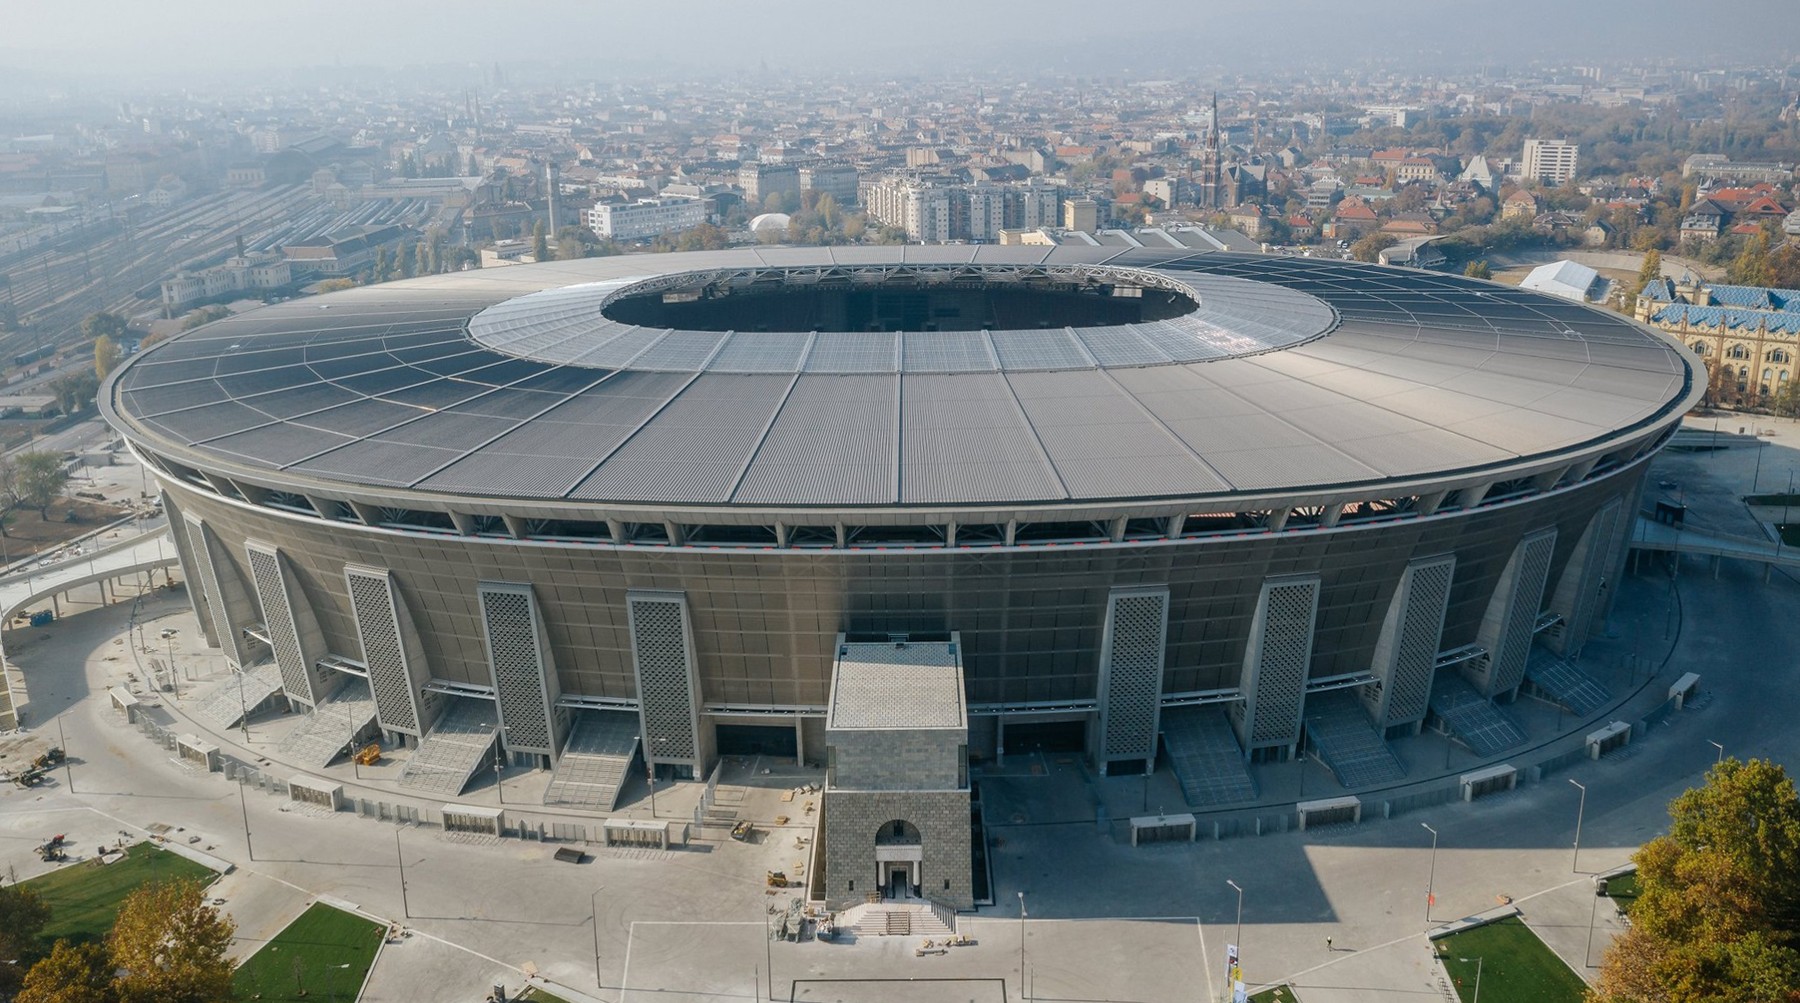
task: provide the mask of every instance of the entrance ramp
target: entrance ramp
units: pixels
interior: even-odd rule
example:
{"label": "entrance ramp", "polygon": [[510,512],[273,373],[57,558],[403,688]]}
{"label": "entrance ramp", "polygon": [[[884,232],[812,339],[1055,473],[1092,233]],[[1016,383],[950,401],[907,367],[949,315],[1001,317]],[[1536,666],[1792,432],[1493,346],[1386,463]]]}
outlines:
{"label": "entrance ramp", "polygon": [[238,725],[246,710],[252,711],[281,690],[280,670],[274,663],[264,663],[232,674],[229,678],[220,681],[196,698],[191,715],[221,730],[229,729]]}
{"label": "entrance ramp", "polygon": [[1310,695],[1306,701],[1304,715],[1307,733],[1321,759],[1331,770],[1343,787],[1353,789],[1403,781],[1406,774],[1404,767],[1367,715],[1351,690],[1342,689]]}
{"label": "entrance ramp", "polygon": [[1247,768],[1244,755],[1223,709],[1218,707],[1183,707],[1164,710],[1161,719],[1163,741],[1188,805],[1202,807],[1252,801],[1257,798],[1257,790]]}
{"label": "entrance ramp", "polygon": [[357,736],[375,722],[375,708],[366,679],[351,677],[344,680],[337,690],[320,702],[278,745],[276,759],[312,768],[325,768],[338,756],[352,751],[351,746]]}
{"label": "entrance ramp", "polygon": [[1443,721],[1450,734],[1482,758],[1497,755],[1525,743],[1527,737],[1522,727],[1507,713],[1481,694],[1466,680],[1453,671],[1438,674],[1431,691],[1430,704],[1432,712]]}
{"label": "entrance ramp", "polygon": [[575,710],[571,729],[543,798],[543,804],[582,807],[605,811],[613,810],[637,750],[639,723],[637,715],[629,711]]}
{"label": "entrance ramp", "polygon": [[1573,664],[1543,649],[1536,649],[1527,665],[1527,677],[1534,689],[1578,717],[1586,717],[1598,711],[1611,700],[1610,692]]}
{"label": "entrance ramp", "polygon": [[450,704],[414,750],[398,781],[401,787],[451,798],[460,796],[477,769],[490,763],[491,751],[498,734],[497,712],[494,702],[473,697],[451,696]]}

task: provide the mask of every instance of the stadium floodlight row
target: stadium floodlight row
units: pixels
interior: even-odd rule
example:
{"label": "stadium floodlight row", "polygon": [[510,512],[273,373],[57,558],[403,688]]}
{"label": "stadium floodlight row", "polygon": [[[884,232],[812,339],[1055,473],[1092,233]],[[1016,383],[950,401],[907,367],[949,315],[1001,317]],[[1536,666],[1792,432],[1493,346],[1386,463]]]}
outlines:
{"label": "stadium floodlight row", "polygon": [[758,749],[824,762],[827,705],[843,639],[949,641],[965,681],[970,749],[990,755],[1025,737],[1079,743],[1102,769],[1143,768],[1168,727],[1227,729],[1247,759],[1291,755],[1309,700],[1350,689],[1378,737],[1418,729],[1440,684],[1503,700],[1517,692],[1533,645],[1575,652],[1611,604],[1646,464],[1704,388],[1682,346],[1620,316],[1542,295],[1440,274],[1290,257],[1071,247],[761,248],[586,260],[433,276],[278,304],[222,320],[137,354],[103,388],[104,413],[157,476],[207,639],[244,667],[272,658],[287,701],[311,708],[347,687],[367,687],[376,727],[408,743],[489,720],[508,753],[549,763],[620,732],[663,767],[700,775],[724,752]]}

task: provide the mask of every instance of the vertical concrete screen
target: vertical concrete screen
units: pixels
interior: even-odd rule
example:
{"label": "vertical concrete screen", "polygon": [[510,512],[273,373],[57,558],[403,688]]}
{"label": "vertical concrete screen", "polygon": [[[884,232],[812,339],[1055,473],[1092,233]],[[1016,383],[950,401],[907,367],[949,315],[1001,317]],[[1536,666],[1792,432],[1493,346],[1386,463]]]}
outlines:
{"label": "vertical concrete screen", "polygon": [[1105,775],[1110,762],[1122,760],[1143,761],[1147,767],[1155,762],[1169,609],[1168,589],[1114,589],[1109,597],[1102,642],[1099,680],[1100,742],[1099,770]]}

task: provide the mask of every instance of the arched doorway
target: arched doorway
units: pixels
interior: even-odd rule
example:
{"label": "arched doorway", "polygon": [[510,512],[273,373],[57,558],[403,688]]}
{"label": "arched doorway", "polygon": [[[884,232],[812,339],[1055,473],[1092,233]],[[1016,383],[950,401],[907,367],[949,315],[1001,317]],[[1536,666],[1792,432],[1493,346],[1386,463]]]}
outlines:
{"label": "arched doorway", "polygon": [[881,825],[875,833],[875,855],[877,867],[877,881],[884,898],[895,899],[913,898],[919,895],[922,887],[922,835],[916,826],[906,820],[894,819]]}

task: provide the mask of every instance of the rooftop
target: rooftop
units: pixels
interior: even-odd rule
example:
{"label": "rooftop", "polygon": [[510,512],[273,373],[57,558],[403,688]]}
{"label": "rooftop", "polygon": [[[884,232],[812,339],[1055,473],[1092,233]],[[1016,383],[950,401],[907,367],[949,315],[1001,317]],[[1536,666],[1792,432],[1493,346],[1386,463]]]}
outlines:
{"label": "rooftop", "polygon": [[840,642],[826,726],[831,730],[916,729],[967,729],[967,714],[958,644],[954,638],[950,641]]}

